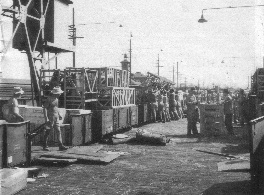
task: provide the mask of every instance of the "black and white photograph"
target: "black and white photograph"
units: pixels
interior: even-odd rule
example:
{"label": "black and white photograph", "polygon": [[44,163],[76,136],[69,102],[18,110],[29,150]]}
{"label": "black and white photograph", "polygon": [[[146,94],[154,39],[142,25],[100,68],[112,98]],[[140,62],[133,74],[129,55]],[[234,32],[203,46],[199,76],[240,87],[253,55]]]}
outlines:
{"label": "black and white photograph", "polygon": [[0,195],[258,195],[264,194],[264,1],[259,0],[78,0],[0,0]]}

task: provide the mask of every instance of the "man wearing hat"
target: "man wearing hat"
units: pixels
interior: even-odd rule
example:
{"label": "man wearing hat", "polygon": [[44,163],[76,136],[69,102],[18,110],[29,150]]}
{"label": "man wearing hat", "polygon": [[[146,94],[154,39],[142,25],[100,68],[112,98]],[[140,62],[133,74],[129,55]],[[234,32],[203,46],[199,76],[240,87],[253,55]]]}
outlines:
{"label": "man wearing hat", "polygon": [[152,122],[156,122],[157,113],[158,107],[157,96],[156,91],[149,89],[148,92],[148,101],[150,105],[150,114],[152,121]]}
{"label": "man wearing hat", "polygon": [[187,111],[187,136],[191,136],[193,132],[194,137],[195,136],[198,136],[198,132],[197,127],[196,125],[200,118],[198,105],[198,101],[196,99],[195,93],[195,89],[196,88],[192,87],[186,99]]}
{"label": "man wearing hat", "polygon": [[25,92],[19,87],[14,87],[13,92],[13,96],[9,99],[7,104],[3,105],[2,109],[4,117],[5,120],[10,123],[15,123],[24,121],[24,119],[19,113],[18,103],[18,99],[22,97],[20,96]]}
{"label": "man wearing hat", "polygon": [[232,97],[229,95],[229,91],[228,89],[224,89],[223,91],[224,101],[224,109],[225,121],[225,125],[227,130],[230,135],[234,135],[232,123],[233,111]]}
{"label": "man wearing hat", "polygon": [[67,150],[67,147],[64,146],[62,142],[62,138],[61,133],[59,121],[61,118],[58,107],[58,99],[59,97],[63,92],[60,87],[54,87],[52,91],[51,90],[51,95],[49,96],[44,104],[44,113],[45,119],[47,126],[51,129],[46,129],[45,132],[44,137],[44,141],[43,150],[49,151],[48,145],[47,144],[50,131],[54,129],[57,133],[59,145],[59,150]]}

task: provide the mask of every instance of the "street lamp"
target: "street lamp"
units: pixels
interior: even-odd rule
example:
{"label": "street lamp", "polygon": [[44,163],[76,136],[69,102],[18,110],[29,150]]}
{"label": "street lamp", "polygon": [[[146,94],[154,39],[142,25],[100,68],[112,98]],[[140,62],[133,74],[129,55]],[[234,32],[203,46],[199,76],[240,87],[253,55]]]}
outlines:
{"label": "street lamp", "polygon": [[202,14],[200,19],[197,21],[200,23],[204,23],[208,21],[205,19],[204,20],[203,11],[202,9]]}
{"label": "street lamp", "polygon": [[203,12],[206,10],[213,10],[228,9],[243,8],[259,7],[263,7],[264,5],[252,5],[254,6],[248,5],[250,6],[234,6],[224,7],[214,8],[210,8],[202,9],[202,13],[201,18],[197,21],[200,23],[204,23],[208,21],[204,18]]}

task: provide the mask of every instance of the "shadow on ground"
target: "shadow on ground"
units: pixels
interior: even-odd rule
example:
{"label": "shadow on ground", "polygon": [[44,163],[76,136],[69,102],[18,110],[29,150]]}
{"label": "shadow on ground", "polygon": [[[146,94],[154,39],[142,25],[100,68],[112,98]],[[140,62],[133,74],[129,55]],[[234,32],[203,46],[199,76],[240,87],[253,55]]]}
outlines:
{"label": "shadow on ground", "polygon": [[255,194],[251,192],[251,186],[250,181],[246,180],[244,181],[232,182],[220,183],[212,185],[211,187],[205,190],[202,194],[203,195],[240,195],[244,195]]}
{"label": "shadow on ground", "polygon": [[224,146],[221,150],[222,153],[237,154],[249,153],[249,144],[245,143],[241,143],[243,144],[233,145],[229,145],[227,144],[225,148]]}

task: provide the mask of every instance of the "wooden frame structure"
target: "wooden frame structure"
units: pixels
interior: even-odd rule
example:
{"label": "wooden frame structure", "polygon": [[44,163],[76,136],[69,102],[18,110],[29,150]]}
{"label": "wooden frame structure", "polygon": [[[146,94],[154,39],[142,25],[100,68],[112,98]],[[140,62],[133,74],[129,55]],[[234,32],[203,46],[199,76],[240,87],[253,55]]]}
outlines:
{"label": "wooden frame structure", "polygon": [[107,67],[104,67],[100,68],[92,68],[90,69],[98,71],[98,89],[101,89],[107,87],[129,87],[129,76],[128,71],[124,70],[121,70]]}
{"label": "wooden frame structure", "polygon": [[52,89],[57,86],[64,87],[62,86],[61,85],[61,81],[62,71],[59,69],[41,69],[40,71],[40,75],[39,82],[40,86],[41,102],[43,103],[44,100],[46,100]]}
{"label": "wooden frame structure", "polygon": [[250,156],[250,164],[251,182],[252,192],[259,194],[263,194],[264,190],[264,149],[263,151],[264,145],[264,130],[263,132],[264,124],[264,116],[260,117],[250,121],[250,123],[248,127],[249,134]]}
{"label": "wooden frame structure", "polygon": [[91,102],[97,101],[97,83],[98,73],[96,70],[92,70],[88,68],[66,68],[64,71],[64,107],[66,108],[85,109],[86,107],[86,103]]}
{"label": "wooden frame structure", "polygon": [[252,77],[251,81],[251,85],[253,86],[251,86],[253,93],[255,93],[256,94],[259,100],[259,101],[263,101],[264,99],[264,68],[258,68]]}
{"label": "wooden frame structure", "polygon": [[[40,61],[42,69],[52,60],[56,58],[60,53],[65,52],[73,52],[75,47],[69,48],[63,48],[59,47],[52,43],[47,41],[46,37],[48,30],[45,34],[45,25],[47,16],[47,12],[50,11],[49,5],[55,1],[53,0],[13,0],[13,6],[9,7],[3,6],[0,0],[0,15],[13,18],[13,23],[14,29],[12,35],[10,39],[6,44],[3,40],[4,49],[0,51],[1,55],[1,60],[11,46],[12,42],[14,47],[21,50],[25,50],[28,57],[29,67],[30,67],[31,79],[34,91],[35,97],[37,101],[38,106],[41,106],[41,91],[39,81],[39,76],[38,72],[36,68],[36,61]],[[46,59],[45,52],[56,53],[53,57]],[[23,41],[22,46],[18,48],[16,44],[17,39]],[[66,4],[72,4],[72,1],[68,0],[59,0]],[[32,23],[34,28],[35,34],[33,35],[31,31],[32,27]],[[38,10],[34,10],[35,6],[41,11],[38,13]],[[3,27],[1,24],[1,31],[3,34]],[[31,14],[35,12],[37,14]]]}
{"label": "wooden frame structure", "polygon": [[103,88],[98,90],[98,101],[99,107],[108,109],[109,108],[113,108],[125,106],[135,105],[135,89],[133,88],[115,87],[106,87],[108,88]]}

